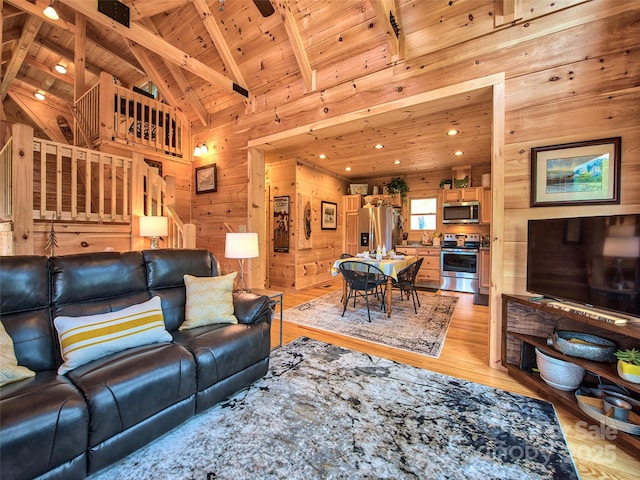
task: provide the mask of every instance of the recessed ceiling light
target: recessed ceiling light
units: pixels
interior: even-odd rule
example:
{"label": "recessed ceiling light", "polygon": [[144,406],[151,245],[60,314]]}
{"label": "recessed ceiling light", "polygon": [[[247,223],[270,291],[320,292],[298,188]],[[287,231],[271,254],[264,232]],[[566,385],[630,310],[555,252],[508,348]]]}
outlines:
{"label": "recessed ceiling light", "polygon": [[459,151],[454,152],[455,157],[456,156],[459,156],[463,155],[463,152],[458,150]]}
{"label": "recessed ceiling light", "polygon": [[450,136],[458,135],[459,131],[455,129],[450,129],[452,130],[447,131],[447,135]]}
{"label": "recessed ceiling light", "polygon": [[375,145],[374,146],[375,149],[381,149],[385,147],[381,144],[377,144]]}
{"label": "recessed ceiling light", "polygon": [[320,154],[318,157],[321,159],[326,159],[326,155],[324,154]]}
{"label": "recessed ceiling light", "polygon": [[54,67],[57,72],[61,74],[66,74],[67,72],[67,70],[65,66],[59,63],[60,64],[56,64],[55,67]]}
{"label": "recessed ceiling light", "polygon": [[347,167],[346,166],[345,171],[351,171],[351,167]]}
{"label": "recessed ceiling light", "polygon": [[35,98],[36,98],[41,101],[45,100],[45,95],[42,91],[38,91],[34,93]]}
{"label": "recessed ceiling light", "polygon": [[395,160],[394,163],[396,165],[400,164],[402,162],[399,160]]}

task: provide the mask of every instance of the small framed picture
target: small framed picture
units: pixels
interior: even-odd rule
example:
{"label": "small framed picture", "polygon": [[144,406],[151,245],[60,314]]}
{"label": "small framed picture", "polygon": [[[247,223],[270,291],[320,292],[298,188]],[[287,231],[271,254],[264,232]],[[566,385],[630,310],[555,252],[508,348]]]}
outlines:
{"label": "small framed picture", "polygon": [[198,194],[212,192],[217,192],[217,168],[215,163],[213,164],[195,168],[195,175],[196,193]]}
{"label": "small framed picture", "polygon": [[620,203],[621,137],[611,138],[532,148],[531,153],[531,192],[530,207],[559,205],[574,205]]}
{"label": "small framed picture", "polygon": [[325,230],[330,229],[334,230],[337,229],[337,204],[331,202],[321,201],[321,229]]}

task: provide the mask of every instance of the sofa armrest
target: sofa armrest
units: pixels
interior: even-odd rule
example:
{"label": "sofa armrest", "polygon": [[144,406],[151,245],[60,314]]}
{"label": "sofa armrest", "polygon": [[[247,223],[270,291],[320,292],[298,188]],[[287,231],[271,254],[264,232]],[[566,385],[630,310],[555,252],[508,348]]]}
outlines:
{"label": "sofa armrest", "polygon": [[249,292],[233,292],[234,313],[240,323],[247,324],[251,324],[260,321],[267,321],[270,325],[273,314],[269,297],[257,295]]}

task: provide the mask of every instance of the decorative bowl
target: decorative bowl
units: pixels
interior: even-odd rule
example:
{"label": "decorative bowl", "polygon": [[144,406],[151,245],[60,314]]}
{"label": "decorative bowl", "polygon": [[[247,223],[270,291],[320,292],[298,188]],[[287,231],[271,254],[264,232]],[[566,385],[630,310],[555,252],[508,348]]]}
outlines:
{"label": "decorative bowl", "polygon": [[633,383],[640,383],[640,366],[627,362],[618,359],[617,366],[617,371],[619,376],[623,379]]}
{"label": "decorative bowl", "polygon": [[586,371],[581,367],[572,363],[561,360],[548,355],[536,348],[535,352],[536,356],[537,364],[542,380],[549,385],[559,390],[570,391],[576,390],[580,386]]}
{"label": "decorative bowl", "polygon": [[598,336],[580,332],[564,331],[556,331],[548,341],[549,345],[551,345],[557,350],[568,356],[583,358],[594,361],[615,363],[617,359],[614,354],[617,349],[616,343]]}

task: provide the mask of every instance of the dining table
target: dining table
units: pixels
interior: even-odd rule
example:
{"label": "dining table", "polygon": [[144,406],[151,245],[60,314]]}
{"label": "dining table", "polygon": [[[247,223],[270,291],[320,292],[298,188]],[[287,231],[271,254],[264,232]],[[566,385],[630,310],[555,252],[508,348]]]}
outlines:
{"label": "dining table", "polygon": [[[342,262],[349,261],[355,261],[373,265],[381,270],[385,276],[386,280],[387,294],[385,299],[386,305],[387,317],[391,317],[392,309],[391,296],[393,280],[398,280],[397,275],[403,270],[418,260],[418,256],[402,255],[384,256],[380,261],[373,257],[355,256],[353,257],[341,258],[335,261],[331,269],[332,276],[337,276],[340,272],[339,267]],[[346,281],[343,284],[343,298],[346,302]]]}

